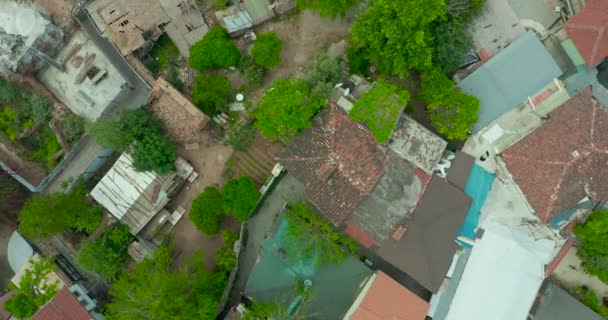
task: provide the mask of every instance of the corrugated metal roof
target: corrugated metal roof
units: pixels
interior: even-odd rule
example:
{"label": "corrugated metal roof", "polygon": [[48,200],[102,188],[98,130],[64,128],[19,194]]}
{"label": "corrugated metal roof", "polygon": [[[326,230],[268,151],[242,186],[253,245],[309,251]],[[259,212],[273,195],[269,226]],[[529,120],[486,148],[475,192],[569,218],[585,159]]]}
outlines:
{"label": "corrugated metal roof", "polygon": [[473,128],[473,132],[477,132],[505,113],[513,109],[528,98],[541,90],[554,79],[560,76],[562,72],[542,43],[533,31],[529,31],[514,42],[470,75],[457,85],[462,91],[477,97],[480,101],[481,106],[478,115],[479,119]]}
{"label": "corrugated metal roof", "polygon": [[241,30],[249,28],[253,26],[251,17],[248,11],[243,10],[230,15],[223,17],[223,21],[229,33],[235,32]]}

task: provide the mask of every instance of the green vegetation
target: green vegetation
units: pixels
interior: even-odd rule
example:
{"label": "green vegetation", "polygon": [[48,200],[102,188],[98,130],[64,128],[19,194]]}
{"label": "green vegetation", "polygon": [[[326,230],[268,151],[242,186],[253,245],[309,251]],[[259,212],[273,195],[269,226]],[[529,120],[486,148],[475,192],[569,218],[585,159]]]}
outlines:
{"label": "green vegetation", "polygon": [[299,9],[309,9],[317,11],[320,13],[321,17],[328,17],[335,18],[339,16],[344,19],[346,13],[352,6],[358,2],[358,0],[297,0],[297,4]]}
{"label": "green vegetation", "polygon": [[248,220],[251,213],[260,197],[260,193],[257,189],[250,177],[244,176],[237,179],[230,179],[225,185],[223,189],[223,209],[225,214],[231,215],[243,222]]}
{"label": "green vegetation", "polygon": [[376,0],[369,3],[367,10],[359,16],[351,28],[350,47],[359,49],[359,54],[364,58],[375,64],[379,72],[406,77],[411,69],[425,70],[432,65],[433,47],[433,35],[431,23],[444,17],[446,13],[445,0],[411,0],[405,1],[383,0]]}
{"label": "green vegetation", "polygon": [[226,132],[227,143],[233,147],[237,151],[244,151],[248,149],[251,145],[255,137],[256,130],[252,125],[248,124],[244,124],[232,123]]}
{"label": "green vegetation", "polygon": [[304,74],[302,79],[312,88],[311,91],[316,96],[326,99],[330,98],[335,85],[340,82],[343,72],[343,65],[341,61],[328,55],[327,53],[320,53],[315,59],[312,64]]}
{"label": "green vegetation", "polygon": [[202,71],[212,69],[219,69],[237,65],[239,62],[240,54],[235,44],[229,39],[227,31],[222,26],[214,26],[203,38],[203,39],[194,44],[190,49],[189,66],[197,70]]}
{"label": "green vegetation", "polygon": [[216,263],[218,272],[224,273],[228,273],[235,267],[236,263],[236,255],[234,251],[230,248],[220,248],[216,253]]}
{"label": "green vegetation", "polygon": [[349,72],[352,74],[357,74],[361,75],[368,76],[370,72],[369,67],[370,69],[370,63],[368,59],[363,56],[362,50],[358,50],[351,47],[347,50],[347,57],[349,68]]}
{"label": "green vegetation", "polygon": [[102,220],[102,209],[98,206],[89,203],[86,198],[87,191],[83,184],[79,184],[70,194],[61,192],[46,194],[40,194],[36,195],[27,201],[20,213],[20,232],[25,236],[31,239],[39,239],[58,234],[68,229],[75,229],[89,234],[96,230]]}
{"label": "green vegetation", "polygon": [[454,89],[455,85],[451,80],[446,77],[438,67],[435,67],[430,69],[422,75],[421,80],[422,89],[419,96],[427,102],[427,113],[432,125],[438,132],[450,140],[466,140],[472,127],[478,120],[477,114],[480,108],[479,100],[475,97],[467,95],[460,91]]}
{"label": "green vegetation", "polygon": [[226,9],[228,0],[214,0],[214,8],[216,11],[220,11]]}
{"label": "green vegetation", "polygon": [[81,138],[84,133],[84,120],[72,113],[68,113],[63,116],[60,122],[60,127],[63,134],[67,142],[71,144],[75,143]]}
{"label": "green vegetation", "polygon": [[101,276],[104,280],[111,281],[114,277],[123,267],[129,255],[127,251],[129,245],[133,240],[128,227],[120,223],[116,223],[108,228],[100,237],[95,240],[88,240],[82,243],[81,248],[76,257],[76,261],[81,267],[89,271],[94,272]]}
{"label": "green vegetation", "polygon": [[214,235],[220,232],[221,218],[224,212],[223,209],[223,200],[222,195],[217,188],[209,186],[205,188],[203,192],[198,197],[193,200],[189,214],[190,219],[199,230],[208,235]]}
{"label": "green vegetation", "polygon": [[373,134],[379,143],[384,143],[389,139],[396,124],[400,114],[407,104],[410,98],[409,93],[405,90],[401,90],[395,85],[385,82],[382,78],[378,78],[377,82],[371,90],[363,95],[354,105],[349,114],[352,119],[364,122]]}
{"label": "green vegetation", "polygon": [[53,271],[53,262],[41,256],[38,261],[30,260],[31,267],[26,269],[18,285],[10,284],[8,290],[14,290],[18,293],[5,302],[4,309],[9,312],[15,317],[19,319],[28,319],[32,317],[40,307],[44,305],[57,293],[59,282],[52,283],[46,280],[47,276]]}
{"label": "green vegetation", "polygon": [[608,242],[605,240],[608,239],[608,210],[603,209],[590,213],[585,223],[576,225],[574,229],[575,235],[579,238],[580,242],[577,252],[582,261],[582,265],[586,272],[597,277],[604,283],[608,283]]}
{"label": "green vegetation", "polygon": [[0,102],[3,104],[14,104],[20,101],[22,98],[21,90],[16,85],[4,78],[0,76]]}
{"label": "green vegetation", "polygon": [[146,64],[149,70],[154,74],[158,74],[162,70],[166,69],[170,64],[176,64],[180,56],[179,51],[177,47],[166,33],[163,33],[158,39],[154,45],[150,50],[148,54],[151,56],[152,61],[150,61]]}
{"label": "green vegetation", "polygon": [[604,318],[608,320],[608,308],[603,303],[599,302],[596,293],[585,286],[581,286],[573,290],[572,294],[581,302],[589,308]]}
{"label": "green vegetation", "polygon": [[339,263],[356,252],[357,246],[354,240],[336,230],[328,220],[316,213],[312,206],[304,202],[298,202],[296,203],[288,203],[286,217],[289,222],[288,230],[286,236],[289,240],[285,242],[292,246],[290,253],[295,254],[301,259],[307,259],[314,257],[319,265],[326,263]]}
{"label": "green vegetation", "polygon": [[239,236],[238,235],[237,233],[230,230],[224,230],[222,233],[222,240],[226,246],[226,247],[231,248],[233,247],[235,242],[237,241]]}
{"label": "green vegetation", "polygon": [[174,162],[176,158],[175,149],[172,143],[162,132],[162,125],[160,121],[142,109],[140,108],[135,110],[126,110],[120,113],[119,117],[115,119],[107,118],[99,119],[93,123],[88,123],[86,130],[101,146],[120,151],[128,151],[132,156],[135,170],[142,172],[147,171],[154,171],[161,175],[165,175],[175,169]]}
{"label": "green vegetation", "polygon": [[171,67],[167,72],[167,82],[168,82],[179,91],[183,93],[184,91],[184,84],[180,76],[178,71],[175,67]]}
{"label": "green vegetation", "polygon": [[266,137],[281,139],[284,143],[288,143],[293,137],[304,129],[310,127],[312,118],[321,109],[324,103],[321,99],[315,96],[310,92],[310,88],[303,80],[295,79],[288,79],[286,80],[277,80],[272,83],[271,88],[264,95],[258,104],[258,108],[254,114],[257,120],[254,124],[261,132]]}
{"label": "green vegetation", "polygon": [[239,69],[247,79],[249,86],[254,87],[259,86],[262,82],[265,75],[266,70],[261,66],[257,65],[252,57],[248,55],[242,55],[239,64]]}
{"label": "green vegetation", "polygon": [[433,29],[434,33],[434,38],[435,48],[433,56],[433,62],[442,69],[445,74],[450,74],[456,71],[462,60],[470,51],[472,47],[471,41],[466,30],[466,24],[458,20],[452,19],[447,19],[436,24]]}
{"label": "green vegetation", "polygon": [[272,68],[278,65],[281,60],[280,55],[282,48],[282,40],[273,32],[258,34],[256,41],[254,45],[251,49],[251,53],[253,58],[258,65],[268,68]]}
{"label": "green vegetation", "polygon": [[210,273],[206,271],[202,261],[202,253],[195,254],[185,267],[173,272],[171,266],[172,255],[169,248],[161,246],[152,259],[147,258],[132,270],[126,271],[113,282],[109,292],[113,299],[106,307],[107,315],[110,319],[119,320],[146,319],[151,320],[182,319],[215,319],[216,312],[226,281],[226,275],[222,273]]}
{"label": "green vegetation", "polygon": [[446,0],[447,13],[450,19],[459,20],[465,22],[471,21],[474,17],[480,13],[483,7],[485,0]]}
{"label": "green vegetation", "polygon": [[223,75],[211,75],[201,74],[196,77],[192,95],[193,97],[193,102],[205,113],[210,116],[216,115],[228,102],[229,95],[232,90],[232,86],[228,78]]}

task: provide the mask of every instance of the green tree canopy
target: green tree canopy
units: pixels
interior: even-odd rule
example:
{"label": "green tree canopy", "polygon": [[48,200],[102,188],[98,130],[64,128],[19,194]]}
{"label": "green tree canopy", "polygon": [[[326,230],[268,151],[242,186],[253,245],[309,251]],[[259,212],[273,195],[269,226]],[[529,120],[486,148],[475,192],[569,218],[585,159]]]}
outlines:
{"label": "green tree canopy", "polygon": [[254,59],[249,55],[242,55],[239,64],[239,69],[247,79],[249,85],[253,87],[258,86],[261,84],[266,72],[265,68],[256,64]]}
{"label": "green tree canopy", "polygon": [[280,55],[282,48],[282,40],[273,32],[266,33],[262,33],[258,35],[255,43],[251,50],[252,55],[256,63],[261,66],[268,68],[272,68],[278,65],[281,60]]}
{"label": "green tree canopy", "polygon": [[352,6],[358,2],[358,0],[297,0],[297,4],[299,9],[309,9],[317,11],[320,13],[321,17],[329,17],[334,18],[338,17],[344,18],[347,12]]}
{"label": "green tree canopy", "polygon": [[310,93],[310,88],[304,81],[295,79],[289,79],[285,80],[277,80],[272,83],[271,88],[264,95],[258,104],[258,108],[254,114],[257,120],[255,125],[265,137],[278,138],[287,143],[297,134],[311,125],[311,119],[323,107],[323,101]]}
{"label": "green tree canopy", "polygon": [[367,11],[359,16],[351,28],[351,35],[350,42],[351,46],[358,49],[363,56],[376,65],[380,72],[402,76],[408,75],[410,69],[424,70],[432,65],[433,45],[433,33],[430,24],[446,14],[445,0],[375,0],[370,2]]}
{"label": "green tree canopy", "polygon": [[197,253],[185,267],[176,271],[171,271],[171,250],[163,245],[154,255],[153,259],[147,258],[132,270],[124,273],[113,282],[109,292],[113,299],[107,306],[107,314],[111,319],[118,320],[146,319],[150,320],[209,319],[215,318],[216,312],[225,282],[224,274],[211,274],[206,271],[202,262],[202,253]]}
{"label": "green tree canopy", "polygon": [[378,142],[383,143],[389,139],[401,113],[406,106],[410,98],[409,93],[405,90],[398,88],[396,85],[388,83],[379,77],[373,88],[362,96],[354,105],[349,114],[352,119],[364,122],[373,134]]}
{"label": "green tree canopy", "polygon": [[215,26],[199,41],[190,47],[190,51],[189,66],[197,70],[202,71],[210,69],[219,69],[237,65],[239,63],[240,53],[235,45],[230,39],[226,30],[220,26]]}
{"label": "green tree canopy", "polygon": [[226,132],[227,143],[233,147],[237,151],[245,151],[250,147],[252,143],[255,138],[256,130],[251,124],[240,124],[235,122],[231,124]]}
{"label": "green tree canopy", "polygon": [[478,120],[477,114],[480,108],[479,100],[475,97],[454,89],[455,86],[453,82],[445,76],[437,66],[430,69],[422,75],[422,88],[420,97],[427,102],[427,113],[432,125],[438,132],[450,140],[466,140],[473,126]]}
{"label": "green tree canopy", "polygon": [[437,23],[433,26],[435,42],[435,47],[433,59],[434,63],[440,67],[444,73],[450,74],[456,71],[465,56],[471,51],[472,45],[464,23],[460,21],[452,19],[447,19]]}
{"label": "green tree canopy", "polygon": [[41,256],[38,260],[30,259],[30,267],[26,269],[18,285],[10,284],[9,289],[17,291],[18,293],[5,302],[4,308],[14,316],[19,319],[27,319],[33,316],[36,311],[50,300],[57,293],[59,286],[58,282],[51,282],[47,280],[48,275],[53,271],[53,262]]}
{"label": "green tree canopy", "polygon": [[339,59],[333,58],[326,53],[320,53],[315,59],[310,67],[305,72],[302,79],[312,88],[311,91],[313,94],[325,99],[329,99],[333,91],[335,85],[341,81],[343,73],[343,64]]}
{"label": "green tree canopy", "polygon": [[112,280],[117,273],[123,268],[128,256],[127,250],[129,245],[133,240],[128,227],[120,223],[116,223],[108,228],[97,240],[87,240],[82,243],[81,248],[76,257],[77,263],[86,270],[96,273],[106,280]]}
{"label": "green tree canopy", "polygon": [[93,123],[88,123],[86,127],[87,132],[102,146],[108,148],[120,151],[128,151],[132,156],[135,170],[140,171],[154,171],[161,175],[165,175],[175,169],[174,162],[176,158],[175,148],[171,142],[162,132],[163,128],[161,122],[143,109],[139,108],[134,110],[126,110],[120,113],[117,118],[102,118]]}
{"label": "green tree canopy", "polygon": [[577,253],[583,262],[582,265],[588,273],[598,276],[599,279],[605,283],[608,283],[608,210],[603,209],[590,213],[585,223],[576,225],[574,229],[575,235],[579,238],[580,242]]}
{"label": "green tree canopy", "polygon": [[356,252],[357,246],[353,239],[337,231],[328,220],[317,213],[308,203],[301,202],[287,204],[287,212],[285,216],[289,223],[288,229],[286,235],[288,242],[291,247],[290,253],[298,255],[300,259],[316,258],[319,265],[326,263],[339,263]]}
{"label": "green tree canopy", "polygon": [[199,230],[208,235],[214,235],[220,232],[221,218],[224,212],[223,209],[223,196],[217,188],[209,186],[205,188],[203,192],[193,200],[189,214],[190,219]]}
{"label": "green tree canopy", "polygon": [[234,216],[243,222],[249,219],[251,212],[255,207],[260,197],[260,194],[251,178],[247,176],[244,176],[237,179],[230,179],[225,185],[223,189],[223,204],[224,212]]}
{"label": "green tree canopy", "polygon": [[221,107],[227,104],[229,95],[232,90],[232,86],[228,78],[223,75],[212,75],[200,74],[195,79],[195,83],[193,87],[193,101],[205,114],[212,116],[216,115]]}
{"label": "green tree canopy", "polygon": [[103,212],[99,206],[90,204],[86,198],[87,189],[81,184],[70,193],[59,192],[47,194],[36,195],[26,202],[20,213],[20,230],[24,236],[33,239],[39,239],[58,234],[66,230],[71,228],[82,231],[86,233],[92,233],[98,227],[101,222]]}

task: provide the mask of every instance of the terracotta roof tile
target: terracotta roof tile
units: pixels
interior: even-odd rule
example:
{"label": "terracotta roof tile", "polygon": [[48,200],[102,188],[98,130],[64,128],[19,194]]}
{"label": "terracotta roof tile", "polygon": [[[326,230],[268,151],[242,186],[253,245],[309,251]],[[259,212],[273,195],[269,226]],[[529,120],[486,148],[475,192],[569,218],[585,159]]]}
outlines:
{"label": "terracotta roof tile", "polygon": [[91,316],[69,290],[65,287],[57,293],[57,294],[32,317],[32,320],[92,320]]}
{"label": "terracotta roof tile", "polygon": [[580,11],[570,20],[565,25],[565,30],[573,41],[589,67],[593,67],[601,62],[608,54],[608,1],[604,0],[587,0],[585,8]]}
{"label": "terracotta roof tile", "polygon": [[608,195],[608,112],[597,106],[589,88],[550,113],[550,119],[542,126],[503,153],[504,160],[514,179],[541,220],[546,223],[554,216],[574,206],[587,195],[594,201],[604,200]]}
{"label": "terracotta roof tile", "polygon": [[322,111],[313,121],[313,125],[294,138],[288,146],[277,156],[277,160],[293,175],[305,185],[305,191],[307,198],[317,206],[320,211],[335,225],[340,225],[358,206],[373,189],[383,174],[385,153],[377,144],[372,134],[365,128],[349,118],[345,112],[332,105]]}
{"label": "terracotta roof tile", "polygon": [[350,317],[344,318],[350,320],[383,320],[388,319],[411,320],[425,320],[429,308],[429,304],[388,276],[382,272],[378,272],[373,282],[365,294],[359,305],[352,306],[357,308]]}

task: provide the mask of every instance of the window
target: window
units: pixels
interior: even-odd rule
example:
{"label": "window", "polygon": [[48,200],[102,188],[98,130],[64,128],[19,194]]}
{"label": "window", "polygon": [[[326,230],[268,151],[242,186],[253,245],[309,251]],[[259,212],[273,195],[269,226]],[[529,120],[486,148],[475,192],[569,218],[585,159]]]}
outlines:
{"label": "window", "polygon": [[123,27],[127,25],[128,23],[129,25],[129,20],[126,20],[122,21],[120,24],[119,22],[119,26]]}
{"label": "window", "polygon": [[195,29],[193,25],[189,23],[185,25],[187,30],[189,31],[187,32],[190,32]]}
{"label": "window", "polygon": [[162,23],[158,26],[160,30],[164,32],[165,25],[166,27],[170,22],[168,21],[166,22],[165,22]]}
{"label": "window", "polygon": [[93,79],[99,72],[101,70],[95,66],[91,66],[87,72],[86,75],[89,79]]}

